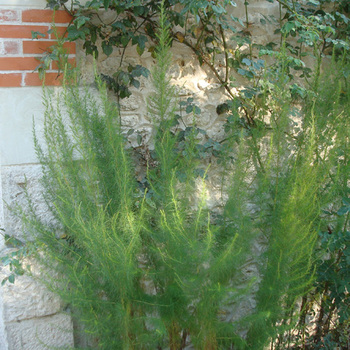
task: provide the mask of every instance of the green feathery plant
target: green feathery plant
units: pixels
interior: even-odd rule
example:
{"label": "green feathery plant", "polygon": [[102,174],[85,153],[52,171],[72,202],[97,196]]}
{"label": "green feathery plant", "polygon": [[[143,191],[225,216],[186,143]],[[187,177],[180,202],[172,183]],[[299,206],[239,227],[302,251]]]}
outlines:
{"label": "green feathery plant", "polygon": [[[196,147],[198,143],[193,132],[186,136],[182,154],[176,152],[179,131],[173,130],[175,115],[174,90],[167,75],[171,59],[169,51],[170,39],[165,12],[162,6],[160,17],[159,45],[156,54],[157,64],[153,72],[155,93],[149,104],[154,120],[154,151],[158,165],[147,170],[148,187],[144,193],[138,191],[131,151],[126,150],[126,141],[120,129],[118,109],[108,99],[105,85],[97,78],[98,98],[90,90],[66,85],[58,97],[46,92],[45,102],[46,108],[45,118],[44,147],[35,139],[37,154],[43,168],[43,194],[54,219],[52,225],[44,223],[36,216],[34,204],[29,200],[30,213],[26,213],[23,218],[28,230],[35,235],[38,248],[36,258],[42,266],[44,282],[67,302],[101,349],[152,349],[167,346],[171,349],[185,348],[189,335],[197,349],[215,349],[222,343],[242,342],[231,325],[220,322],[217,316],[221,308],[239,293],[231,285],[232,278],[238,275],[238,268],[249,252],[248,235],[244,237],[237,227],[226,225],[225,232],[214,225],[205,203],[204,190],[198,190],[194,172],[198,160]],[[176,176],[179,171],[185,174],[181,183]],[[148,192],[153,192],[152,201],[147,201]],[[189,199],[198,196],[197,206]]]}
{"label": "green feathery plant", "polygon": [[[248,129],[239,125],[238,108],[234,109],[232,117],[236,122],[227,127],[228,138],[222,162],[225,170],[222,182],[225,204],[221,211],[213,212],[206,205],[206,176],[197,177],[201,146],[194,126],[185,133],[177,126],[176,93],[167,74],[171,64],[169,24],[162,1],[159,17],[158,45],[155,55],[157,62],[152,74],[155,92],[149,101],[149,111],[153,119],[153,162],[147,165],[145,185],[141,190],[136,179],[135,158],[120,127],[120,118],[117,106],[109,100],[106,85],[96,78],[98,92],[67,83],[57,97],[45,89],[45,114],[44,147],[35,136],[35,146],[43,171],[43,194],[53,218],[50,223],[43,222],[35,211],[35,203],[28,197],[29,211],[19,212],[29,233],[35,237],[36,252],[35,257],[42,267],[42,280],[70,305],[74,316],[81,322],[96,348],[106,350],[125,349],[184,349],[190,341],[197,350],[227,349],[262,349],[272,342],[283,348],[286,337],[297,321],[296,302],[308,293],[315,279],[315,247],[321,207],[329,202],[329,191],[322,195],[329,173],[333,171],[331,149],[324,149],[321,163],[319,144],[317,113],[312,108],[304,122],[293,113],[291,93],[285,88],[289,78],[282,62],[275,75],[264,77],[265,98],[270,107],[269,128],[256,126]],[[226,321],[223,316],[225,311],[247,296],[255,299],[256,307],[242,320]],[[242,267],[253,253],[252,249],[258,242],[264,249],[260,256],[253,256],[259,273],[246,284],[243,279]],[[232,155],[235,161],[232,170],[227,164]],[[244,329],[248,335],[241,336]]]}
{"label": "green feathery plant", "polygon": [[[349,196],[349,176],[350,172],[349,153],[350,148],[349,139],[350,133],[349,114],[350,108],[349,89],[349,63],[344,55],[340,60],[334,56],[328,67],[327,71],[320,77],[320,82],[316,95],[306,108],[306,115],[314,114],[316,144],[318,145],[315,156],[315,162],[323,165],[329,163],[328,172],[322,190],[319,195],[329,199],[320,217],[319,241],[317,249],[318,259],[314,289],[303,298],[301,325],[298,335],[305,347],[307,343],[310,349],[329,349],[337,347],[345,348],[349,346],[349,327],[350,313],[348,292],[349,288],[349,246],[350,230],[349,219],[350,215]],[[308,334],[307,325],[305,321],[306,315],[314,312],[315,307],[319,310],[316,316],[315,331]],[[304,123],[309,123],[307,117]]]}

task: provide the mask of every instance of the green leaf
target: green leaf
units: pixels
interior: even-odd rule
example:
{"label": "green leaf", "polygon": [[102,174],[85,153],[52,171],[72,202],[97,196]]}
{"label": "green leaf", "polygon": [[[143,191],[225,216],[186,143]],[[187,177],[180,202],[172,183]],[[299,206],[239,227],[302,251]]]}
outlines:
{"label": "green leaf", "polygon": [[130,77],[129,73],[121,71],[117,74],[118,80],[119,82],[127,86],[130,82],[131,77]]}
{"label": "green leaf", "polygon": [[254,77],[254,75],[251,71],[244,69],[240,68],[236,71],[241,75],[247,77],[249,79],[250,79]]}
{"label": "green leaf", "polygon": [[187,105],[186,109],[186,113],[188,113],[188,114],[193,112],[193,106],[191,105]]}
{"label": "green leaf", "polygon": [[114,30],[120,29],[123,32],[127,31],[126,30],[126,28],[124,24],[120,21],[117,21],[115,22],[111,25]]}
{"label": "green leaf", "polygon": [[341,216],[342,216],[350,211],[350,208],[346,206],[344,206],[340,208],[337,212],[338,215]]}
{"label": "green leaf", "polygon": [[110,4],[110,0],[103,0],[103,4],[106,11],[108,9]]}
{"label": "green leaf", "polygon": [[140,57],[141,55],[142,57],[142,53],[143,54],[145,49],[140,47],[140,45],[137,45],[136,50]]}
{"label": "green leaf", "polygon": [[23,242],[16,238],[7,234],[5,234],[5,243],[7,246],[14,247],[21,247],[25,244]]}
{"label": "green leaf", "polygon": [[123,46],[124,47],[125,47],[129,44],[130,40],[130,37],[127,35],[123,35],[121,38],[121,42]]}
{"label": "green leaf", "polygon": [[320,4],[321,3],[317,0],[308,0],[308,4],[309,3],[315,6],[319,6]]}
{"label": "green leaf", "polygon": [[32,39],[38,39],[38,37],[45,37],[46,35],[40,32],[36,31],[31,31]]}
{"label": "green leaf", "polygon": [[228,57],[227,63],[228,67],[232,68],[236,67],[236,60],[234,58],[230,57],[229,59]]}
{"label": "green leaf", "polygon": [[104,53],[108,56],[112,54],[113,50],[113,47],[108,43],[110,42],[104,41],[102,43],[102,49]]}
{"label": "green leaf", "polygon": [[222,6],[212,5],[212,8],[215,14],[220,15],[226,12],[226,11]]}
{"label": "green leaf", "polygon": [[8,277],[8,281],[13,284],[15,281],[15,276],[16,275],[12,274]]}
{"label": "green leaf", "polygon": [[194,106],[194,114],[199,115],[201,113],[201,109],[197,106]]}
{"label": "green leaf", "polygon": [[79,29],[83,26],[84,26],[86,22],[90,21],[90,18],[85,16],[81,16],[77,17],[74,21],[75,26],[76,24],[77,29]]}
{"label": "green leaf", "polygon": [[146,197],[145,200],[148,205],[153,208],[156,209],[156,205],[154,201],[153,201],[148,197]]}
{"label": "green leaf", "polygon": [[135,88],[139,89],[140,87],[140,82],[138,80],[134,79],[133,78],[131,83]]}
{"label": "green leaf", "polygon": [[192,172],[194,172],[194,176],[197,177],[204,178],[205,176],[205,170],[203,169],[197,168],[199,169],[196,169]]}
{"label": "green leaf", "polygon": [[78,30],[79,29],[75,26],[69,26],[67,30],[68,31],[68,35],[67,39],[70,41],[74,41],[78,39],[86,40],[85,39],[87,34],[89,34],[89,32],[88,28],[81,28]]}
{"label": "green leaf", "polygon": [[246,58],[245,57],[242,61],[242,63],[248,66],[251,66],[252,62],[250,59]]}
{"label": "green leaf", "polygon": [[140,65],[136,65],[136,66],[129,65],[128,67],[128,71],[131,73],[132,77],[138,77],[142,76],[146,78],[148,78],[150,71],[146,68]]}
{"label": "green leaf", "polygon": [[285,23],[282,28],[282,30],[281,28],[282,33],[286,33],[286,34],[290,33],[290,31],[294,29],[296,25],[294,24],[296,23],[292,22],[288,21],[290,22]]}
{"label": "green leaf", "polygon": [[342,199],[343,204],[349,207],[350,207],[350,198],[344,197]]}
{"label": "green leaf", "polygon": [[3,265],[6,266],[10,264],[11,262],[11,258],[7,255],[1,258],[1,260]]}
{"label": "green leaf", "polygon": [[137,38],[137,42],[139,47],[144,50],[145,48],[145,44],[148,40],[146,36],[142,35],[139,35]]}

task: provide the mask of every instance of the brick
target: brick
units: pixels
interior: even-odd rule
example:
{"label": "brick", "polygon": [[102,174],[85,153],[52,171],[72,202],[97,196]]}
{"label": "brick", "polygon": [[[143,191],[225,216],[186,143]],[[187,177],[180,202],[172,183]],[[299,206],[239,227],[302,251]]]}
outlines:
{"label": "brick", "polygon": [[[75,67],[76,65],[76,63],[75,58],[72,58],[68,59],[68,63],[72,66]],[[56,70],[60,69],[59,68],[58,64],[56,63],[58,62],[52,62],[52,66],[51,69]]]}
{"label": "brick", "polygon": [[[47,73],[46,72],[44,81],[46,86],[58,86],[62,85],[63,74],[53,73]],[[25,74],[25,78],[24,80],[25,86],[41,86],[43,83],[43,79],[42,81],[39,77],[39,73],[27,73]]]}
{"label": "brick", "polygon": [[[57,45],[57,41],[42,41],[39,40],[35,41],[23,41],[23,53],[26,54],[41,54],[45,52],[49,51],[49,48],[54,45]],[[63,44],[63,46],[67,51],[68,54],[75,54],[76,50],[75,49],[75,43],[71,42],[68,42]]]}
{"label": "brick", "polygon": [[0,25],[0,38],[26,38],[31,39],[32,37],[32,31],[36,31],[45,34],[45,38],[47,38],[47,36],[48,26],[33,26],[27,25],[29,26],[17,25]]}
{"label": "brick", "polygon": [[[61,39],[64,35],[65,39],[68,35],[67,28],[66,26],[62,27],[57,27],[55,28],[56,32],[51,34],[51,39],[57,39],[58,36],[59,39]],[[57,33],[57,35],[56,37],[56,33]]]}
{"label": "brick", "polygon": [[0,23],[8,22],[19,21],[20,20],[20,16],[18,11],[12,10],[0,10]]}
{"label": "brick", "polygon": [[34,70],[40,63],[37,58],[31,57],[0,57],[0,69],[1,71],[12,70]]}
{"label": "brick", "polygon": [[32,9],[30,10],[26,10],[22,12],[22,22],[29,22],[34,23],[32,22],[41,23],[49,23],[53,22],[58,23],[70,23],[73,17],[66,12],[67,11],[59,10],[54,13],[52,10],[46,10]]}
{"label": "brick", "polygon": [[21,86],[22,78],[22,74],[20,73],[10,73],[6,74],[0,73],[0,87],[17,87]]}
{"label": "brick", "polygon": [[9,55],[16,55],[20,54],[20,43],[17,41],[4,41],[3,40],[2,45],[0,52],[0,55],[6,56]]}

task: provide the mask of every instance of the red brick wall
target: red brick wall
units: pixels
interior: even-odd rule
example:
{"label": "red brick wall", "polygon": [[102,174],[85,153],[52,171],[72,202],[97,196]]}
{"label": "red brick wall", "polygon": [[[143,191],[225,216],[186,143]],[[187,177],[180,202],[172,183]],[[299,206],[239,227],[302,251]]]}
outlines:
{"label": "red brick wall", "polygon": [[[48,48],[56,43],[54,34],[47,34],[47,31],[52,28],[53,17],[58,32],[64,33],[67,26],[71,20],[71,16],[64,11],[54,11],[43,9],[2,9],[0,11],[0,87],[40,86],[42,82],[39,78],[39,74],[35,69],[40,63],[40,59]],[[60,79],[58,76],[57,64],[52,63],[46,73],[45,78],[45,85],[60,85]],[[75,43],[65,43],[64,46],[70,55],[69,57],[74,60],[75,54]],[[39,37],[39,39],[32,39],[32,31],[46,33],[46,37]]]}

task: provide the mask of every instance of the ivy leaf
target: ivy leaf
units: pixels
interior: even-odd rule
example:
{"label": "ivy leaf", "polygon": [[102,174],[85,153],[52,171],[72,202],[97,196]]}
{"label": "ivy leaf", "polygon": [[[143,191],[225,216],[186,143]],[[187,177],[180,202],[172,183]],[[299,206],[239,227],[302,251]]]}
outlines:
{"label": "ivy leaf", "polygon": [[123,35],[121,38],[121,42],[124,48],[128,45],[130,41],[130,37],[127,35]]}
{"label": "ivy leaf", "polygon": [[69,26],[67,30],[68,30],[68,35],[67,39],[70,41],[74,41],[78,39],[80,39],[85,40],[86,34],[90,33],[89,32],[88,28],[82,28],[78,29],[77,27],[73,26]]}
{"label": "ivy leaf", "polygon": [[315,6],[319,6],[320,4],[321,3],[317,0],[308,0],[308,3]]}
{"label": "ivy leaf", "polygon": [[144,14],[146,9],[145,6],[134,6],[133,9],[133,14],[136,16],[140,16]]}
{"label": "ivy leaf", "polygon": [[128,70],[131,73],[132,77],[138,77],[143,76],[146,78],[148,78],[150,71],[146,68],[140,65],[136,65],[134,68],[132,65],[129,65]]}
{"label": "ivy leaf", "polygon": [[38,39],[38,37],[45,37],[45,34],[42,33],[37,31],[31,31],[32,39]]}
{"label": "ivy leaf", "polygon": [[11,247],[20,247],[24,245],[24,243],[18,239],[14,237],[7,234],[5,234],[5,242],[6,246]]}
{"label": "ivy leaf", "polygon": [[282,28],[281,31],[283,33],[289,34],[291,30],[293,30],[294,29],[296,25],[295,26],[295,22],[288,21],[290,22],[285,23]]}
{"label": "ivy leaf", "polygon": [[145,200],[148,205],[153,208],[156,209],[157,207],[154,201],[153,201],[148,197],[146,197]]}
{"label": "ivy leaf", "polygon": [[226,12],[224,8],[223,7],[219,5],[220,6],[216,5],[212,5],[212,8],[215,14],[219,15],[224,13]]}
{"label": "ivy leaf", "polygon": [[251,66],[252,62],[250,59],[246,58],[245,57],[242,61],[242,63],[248,66]]}
{"label": "ivy leaf", "polygon": [[15,276],[16,275],[12,274],[8,277],[8,281],[13,284],[15,281]]}
{"label": "ivy leaf", "polygon": [[130,75],[128,73],[121,71],[120,73],[119,71],[118,77],[118,81],[119,81],[125,85],[128,85],[130,82]]}
{"label": "ivy leaf", "polygon": [[104,53],[108,56],[110,56],[113,51],[113,47],[111,45],[110,46],[108,42],[104,41],[102,43],[102,49]]}
{"label": "ivy leaf", "polygon": [[2,265],[3,264],[5,266],[9,265],[11,261],[11,257],[7,255],[1,258]]}
{"label": "ivy leaf", "polygon": [[339,216],[343,216],[345,214],[350,212],[350,199],[345,197],[343,198],[342,199],[344,205],[337,211],[337,213]]}
{"label": "ivy leaf", "polygon": [[205,173],[206,173],[204,169],[197,168],[196,170],[195,168],[193,172],[195,177],[199,177],[204,179],[205,177]]}
{"label": "ivy leaf", "polygon": [[117,21],[115,22],[111,25],[114,30],[120,29],[122,32],[126,31],[126,28],[124,24],[120,21]]}
{"label": "ivy leaf", "polygon": [[251,71],[244,69],[240,68],[236,71],[241,75],[247,77],[249,80],[249,78],[253,78],[254,76],[254,75]]}
{"label": "ivy leaf", "polygon": [[136,50],[139,55],[139,56],[143,56],[142,55],[144,52],[144,48],[141,48],[140,45],[137,45]]}
{"label": "ivy leaf", "polygon": [[135,88],[139,89],[140,87],[140,82],[138,80],[134,79],[133,79],[131,83]]}
{"label": "ivy leaf", "polygon": [[99,53],[98,49],[96,45],[93,45],[91,41],[85,41],[83,47],[85,50],[87,55],[88,54],[94,55],[95,59],[99,58],[98,57],[98,53]]}
{"label": "ivy leaf", "polygon": [[176,174],[176,176],[180,183],[184,183],[186,181],[187,177],[185,172],[181,171],[177,171]]}
{"label": "ivy leaf", "polygon": [[137,42],[139,47],[144,50],[145,48],[145,44],[148,40],[146,36],[142,35],[139,35],[137,38]]}
{"label": "ivy leaf", "polygon": [[193,105],[187,105],[186,109],[186,113],[188,114],[193,112]]}
{"label": "ivy leaf", "polygon": [[85,16],[81,16],[77,17],[74,21],[75,26],[76,24],[77,29],[81,28],[86,22],[90,21],[90,18]]}

